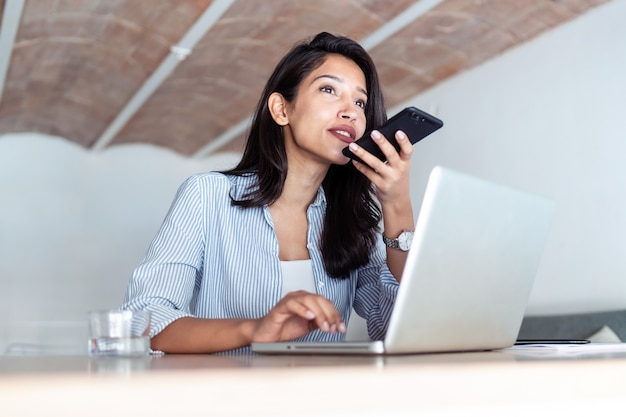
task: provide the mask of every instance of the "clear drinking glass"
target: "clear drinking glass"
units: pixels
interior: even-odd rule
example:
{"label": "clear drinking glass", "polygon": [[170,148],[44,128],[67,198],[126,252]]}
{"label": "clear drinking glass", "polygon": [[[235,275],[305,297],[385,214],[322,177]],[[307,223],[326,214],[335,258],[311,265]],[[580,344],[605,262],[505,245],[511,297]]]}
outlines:
{"label": "clear drinking glass", "polygon": [[150,327],[150,312],[144,311],[112,310],[107,311],[94,311],[89,313],[89,324],[91,337],[89,341],[89,353],[93,356],[135,356],[148,355],[150,352],[150,339],[149,335]]}

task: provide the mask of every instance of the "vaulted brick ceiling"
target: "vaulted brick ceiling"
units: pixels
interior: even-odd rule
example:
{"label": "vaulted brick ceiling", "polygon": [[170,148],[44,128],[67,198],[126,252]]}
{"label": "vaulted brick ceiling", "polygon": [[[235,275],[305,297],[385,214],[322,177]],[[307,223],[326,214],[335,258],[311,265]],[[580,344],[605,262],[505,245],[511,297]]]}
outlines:
{"label": "vaulted brick ceiling", "polygon": [[[378,65],[388,108],[399,104],[455,74],[473,67],[517,45],[542,34],[608,0],[307,0],[0,0],[3,16],[0,42],[13,39],[12,50],[2,54],[0,63],[8,64],[0,106],[0,134],[15,132],[38,132],[62,137],[88,148],[100,149],[105,147],[140,142],[169,148],[183,155],[200,156],[226,150],[241,151],[247,123],[266,80],[279,58],[297,41],[322,31],[346,35],[363,42]],[[14,39],[4,29],[17,22]]]}

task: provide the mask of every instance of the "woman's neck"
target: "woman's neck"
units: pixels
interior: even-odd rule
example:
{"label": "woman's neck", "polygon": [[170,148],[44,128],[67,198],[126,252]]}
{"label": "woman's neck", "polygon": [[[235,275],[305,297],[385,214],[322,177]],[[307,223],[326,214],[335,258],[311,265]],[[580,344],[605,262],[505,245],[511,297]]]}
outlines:
{"label": "woman's neck", "polygon": [[281,194],[277,201],[281,205],[295,209],[308,207],[315,199],[328,170],[328,167],[319,166],[313,167],[309,166],[305,167],[298,164],[290,164],[284,186]]}

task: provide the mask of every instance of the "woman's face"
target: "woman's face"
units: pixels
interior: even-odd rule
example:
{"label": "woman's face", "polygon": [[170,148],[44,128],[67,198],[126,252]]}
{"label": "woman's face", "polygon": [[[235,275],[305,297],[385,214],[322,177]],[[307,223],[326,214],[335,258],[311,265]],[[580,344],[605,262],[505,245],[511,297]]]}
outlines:
{"label": "woman's face", "polygon": [[301,82],[296,99],[287,105],[288,122],[284,129],[287,153],[291,157],[301,157],[315,160],[324,164],[346,164],[349,159],[340,152],[349,144],[363,135],[366,127],[365,108],[368,98],[364,73],[356,63],[340,55],[330,54],[322,65],[313,71]]}

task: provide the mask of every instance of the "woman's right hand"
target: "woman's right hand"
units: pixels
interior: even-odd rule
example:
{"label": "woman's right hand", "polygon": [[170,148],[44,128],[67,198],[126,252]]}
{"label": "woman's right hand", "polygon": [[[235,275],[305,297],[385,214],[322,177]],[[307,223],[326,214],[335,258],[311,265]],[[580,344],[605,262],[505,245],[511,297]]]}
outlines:
{"label": "woman's right hand", "polygon": [[151,348],[169,353],[211,353],[235,349],[246,346],[253,342],[276,342],[292,340],[301,337],[318,328],[329,333],[346,332],[346,327],[341,316],[329,300],[319,295],[302,291],[296,291],[288,294],[261,319],[208,319],[192,317],[183,317],[172,322],[159,333],[151,338]]}
{"label": "woman's right hand", "polygon": [[257,321],[252,337],[252,342],[279,342],[291,340],[301,337],[318,328],[325,332],[334,333],[338,332],[345,333],[346,327],[341,316],[333,304],[327,299],[319,295],[303,291],[290,292],[275,306],[271,309],[267,315]]}

